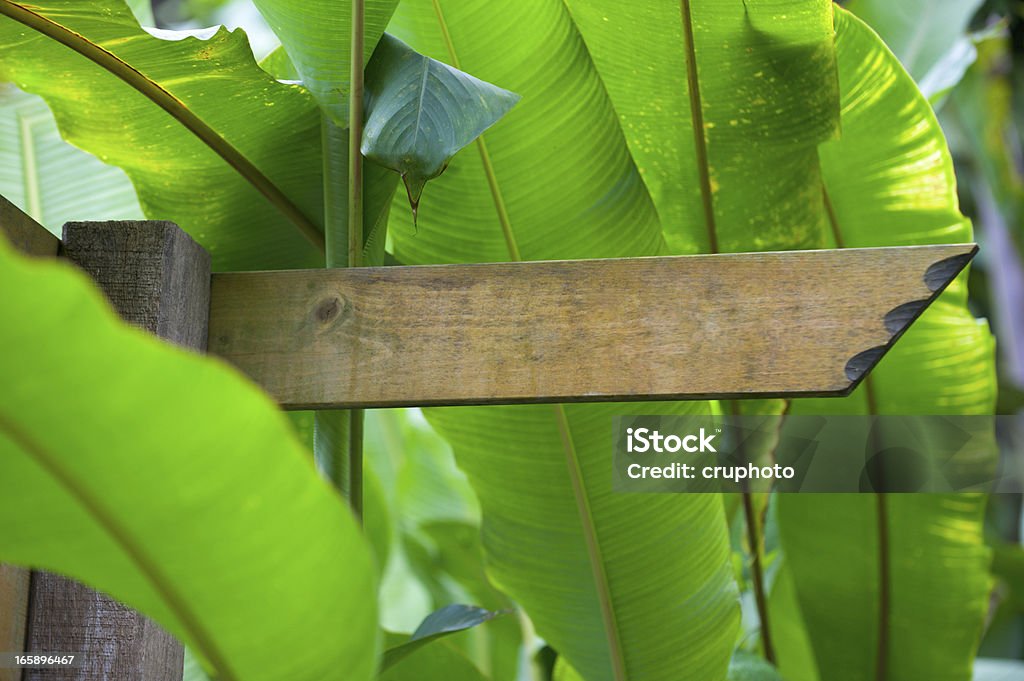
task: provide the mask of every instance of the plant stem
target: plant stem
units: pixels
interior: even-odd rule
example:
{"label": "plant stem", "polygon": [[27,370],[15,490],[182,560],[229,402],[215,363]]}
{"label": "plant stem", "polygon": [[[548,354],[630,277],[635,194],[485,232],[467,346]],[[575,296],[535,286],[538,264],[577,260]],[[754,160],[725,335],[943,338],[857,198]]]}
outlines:
{"label": "plant stem", "polygon": [[364,83],[363,62],[364,40],[364,0],[352,0],[352,17],[350,91],[349,108],[349,173],[348,196],[348,267],[362,267],[363,233],[363,168],[361,150],[363,127],[363,103]]}
{"label": "plant stem", "polygon": [[[361,149],[363,126],[363,112],[364,72],[363,67],[365,9],[363,0],[352,0],[350,71],[349,128],[348,240],[348,267],[361,267],[363,247],[363,167]],[[364,410],[354,408],[350,413],[349,446],[349,502],[353,512],[361,524],[363,516],[363,438]]]}
{"label": "plant stem", "polygon": [[[764,545],[761,520],[755,508],[753,493],[749,489],[749,485],[745,480],[742,484],[741,500],[744,512],[747,540],[752,560],[751,569],[755,602],[760,622],[760,636],[765,659],[773,665],[777,664],[771,634],[764,573]],[[733,417],[741,415],[740,408],[735,399],[723,403]],[[788,412],[789,403],[787,402],[783,413]]]}
{"label": "plant stem", "polygon": [[702,104],[697,66],[696,51],[690,0],[680,0],[681,18],[686,51],[687,80],[695,149],[700,182],[702,203],[710,252],[717,253],[719,249],[713,202],[713,198]]}
{"label": "plant stem", "polygon": [[742,498],[748,537],[753,562],[752,571],[754,586],[755,601],[760,621],[760,632],[765,658],[771,665],[776,665],[776,659],[770,631],[769,617],[764,579],[763,552],[763,545],[760,521],[753,504],[753,494],[744,491]]}
{"label": "plant stem", "polygon": [[[888,674],[889,645],[891,606],[891,574],[889,529],[887,496],[884,491],[875,493],[878,542],[879,596],[878,629],[878,640],[876,662],[875,681],[886,681]],[[873,416],[878,414],[875,392],[871,376],[867,376],[863,384],[869,413]],[[882,451],[883,442],[877,428],[872,427],[872,451],[877,452]],[[877,474],[880,487],[885,490],[884,465]]]}
{"label": "plant stem", "polygon": [[[334,123],[325,113],[322,118],[322,144],[323,166],[326,268],[347,266],[348,220],[348,132]],[[351,415],[349,411],[335,410],[315,411],[314,447],[316,458],[342,496],[351,500],[350,449]]]}

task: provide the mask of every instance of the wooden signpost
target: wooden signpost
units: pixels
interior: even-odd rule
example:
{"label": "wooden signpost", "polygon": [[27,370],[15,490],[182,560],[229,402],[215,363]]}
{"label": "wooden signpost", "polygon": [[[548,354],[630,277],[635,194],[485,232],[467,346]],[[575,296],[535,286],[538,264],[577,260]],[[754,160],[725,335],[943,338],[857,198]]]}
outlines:
{"label": "wooden signpost", "polygon": [[[63,244],[0,196],[0,230],[23,252],[39,256],[63,255],[91,274],[125,319],[172,342],[216,354],[238,366],[288,409],[672,399],[699,399],[849,394],[917,317],[972,259],[975,244],[579,261],[210,274],[208,255],[173,224],[165,222],[68,223]],[[27,672],[22,680],[15,670],[0,670],[0,681],[68,680],[177,681],[181,678],[181,646],[144,617],[70,580],[34,571],[30,582],[25,571],[0,565],[0,651],[79,653],[87,662],[82,668]]]}

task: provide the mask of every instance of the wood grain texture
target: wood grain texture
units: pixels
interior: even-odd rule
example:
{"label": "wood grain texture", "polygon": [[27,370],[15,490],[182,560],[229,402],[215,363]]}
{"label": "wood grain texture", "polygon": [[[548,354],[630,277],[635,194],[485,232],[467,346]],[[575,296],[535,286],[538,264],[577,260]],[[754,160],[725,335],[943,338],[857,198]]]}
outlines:
{"label": "wood grain texture", "polygon": [[210,256],[174,223],[163,221],[112,221],[108,222],[68,222],[63,229],[63,255],[88,273],[100,286],[122,318],[134,325],[181,346],[202,351],[206,348],[210,277]]}
{"label": "wood grain texture", "polygon": [[70,668],[24,669],[23,681],[181,681],[183,668],[183,649],[177,641],[149,619],[112,599],[71,580],[45,572],[33,571],[32,576],[32,601],[29,625],[29,650],[34,653],[46,652],[75,654],[82,664]]}
{"label": "wood grain texture", "polygon": [[44,257],[52,257],[57,255],[61,242],[52,234],[12,203],[0,195],[0,230],[18,251],[30,255]]}
{"label": "wood grain texture", "polygon": [[[209,304],[210,260],[207,253],[171,222],[142,222],[67,223],[63,234],[64,256],[92,275],[124,320],[182,346],[199,351],[205,350]],[[32,572],[29,620],[26,650],[35,653],[68,653],[80,656],[81,666],[71,668],[25,669],[23,681],[181,681],[184,649],[173,637],[147,618],[106,596],[66,578],[38,571]]]}
{"label": "wood grain texture", "polygon": [[[0,652],[20,652],[24,650],[29,583],[29,571],[18,567],[0,564]],[[21,670],[10,668],[0,668],[0,681],[19,681],[21,677]]]}
{"label": "wood grain texture", "polygon": [[904,330],[973,257],[975,244],[577,261],[214,274],[211,295],[210,350],[238,366],[289,409],[736,397],[844,395],[854,388]]}

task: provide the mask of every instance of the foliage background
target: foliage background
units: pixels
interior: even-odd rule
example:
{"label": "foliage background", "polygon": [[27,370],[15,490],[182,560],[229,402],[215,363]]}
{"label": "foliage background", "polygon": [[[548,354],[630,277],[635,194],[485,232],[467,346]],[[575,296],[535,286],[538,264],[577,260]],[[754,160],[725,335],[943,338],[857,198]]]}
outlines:
{"label": "foliage background", "polygon": [[[1020,414],[1024,407],[1024,141],[1024,2],[1009,0],[934,2],[854,0],[845,4],[880,33],[932,101],[954,154],[962,210],[973,220],[982,251],[970,274],[970,311],[990,322],[998,344],[999,391],[996,414]],[[430,611],[452,602],[474,603],[495,611],[515,605],[492,585],[483,571],[479,503],[447,444],[418,410],[388,410],[367,414],[367,530],[381,569],[381,624],[390,631],[411,632]],[[58,228],[65,220],[142,217],[142,212],[124,172],[68,147],[59,137],[48,109],[39,99],[5,85],[0,92],[0,191],[50,228]],[[978,678],[993,678],[1011,668],[995,660],[1024,661],[1024,562],[1021,499],[1006,495],[992,498],[987,508],[986,540],[994,549],[992,597],[980,651]],[[492,679],[571,678],[569,670],[556,671],[555,652],[535,635],[526,617],[516,613],[453,637],[447,644]],[[248,0],[158,0],[152,4],[157,26],[179,29],[222,23],[245,28],[258,58],[270,53],[277,42]],[[756,616],[742,552],[744,539],[738,525],[733,527],[736,571],[743,592],[744,618],[740,647],[756,648]],[[776,584],[780,631],[791,638],[779,644],[792,656],[807,654],[796,639],[807,634],[788,627],[785,605],[792,576],[782,572]],[[769,572],[779,542],[770,512],[766,533]],[[189,673],[199,679],[202,673],[190,659]],[[296,418],[298,428],[310,428],[306,419]],[[444,431],[444,417],[431,421]]]}

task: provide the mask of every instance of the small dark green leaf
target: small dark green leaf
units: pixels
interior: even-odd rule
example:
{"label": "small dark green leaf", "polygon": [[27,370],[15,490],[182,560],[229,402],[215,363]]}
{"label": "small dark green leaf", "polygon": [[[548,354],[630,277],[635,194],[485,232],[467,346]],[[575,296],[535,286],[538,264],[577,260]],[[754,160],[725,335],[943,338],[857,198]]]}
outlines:
{"label": "small dark green leaf", "polygon": [[417,649],[438,638],[468,629],[491,620],[506,613],[502,611],[495,612],[469,605],[454,604],[442,608],[432,613],[425,618],[407,642],[390,648],[385,652],[381,665],[381,671],[386,670]]}
{"label": "small dark green leaf", "polygon": [[399,173],[405,184],[414,215],[425,183],[441,174],[454,154],[471,142],[508,112],[520,99],[518,95],[475,78],[452,67],[418,53],[396,38],[385,33],[366,68],[366,115],[362,153],[368,158]]}

